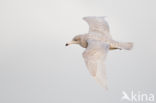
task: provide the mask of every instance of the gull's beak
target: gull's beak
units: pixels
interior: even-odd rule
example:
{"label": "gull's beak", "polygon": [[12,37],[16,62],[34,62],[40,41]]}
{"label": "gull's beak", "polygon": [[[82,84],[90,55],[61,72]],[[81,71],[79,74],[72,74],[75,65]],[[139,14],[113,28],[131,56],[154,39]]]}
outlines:
{"label": "gull's beak", "polygon": [[70,44],[66,43],[65,46],[68,46]]}
{"label": "gull's beak", "polygon": [[78,42],[76,41],[73,41],[66,43],[65,46],[68,46],[72,44],[78,44]]}

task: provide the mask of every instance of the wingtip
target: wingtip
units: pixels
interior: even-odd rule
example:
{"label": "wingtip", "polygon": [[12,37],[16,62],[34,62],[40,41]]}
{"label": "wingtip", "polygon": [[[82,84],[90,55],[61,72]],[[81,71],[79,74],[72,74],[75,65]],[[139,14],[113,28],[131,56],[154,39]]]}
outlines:
{"label": "wingtip", "polygon": [[106,91],[110,89],[108,87],[105,80],[105,82],[102,82],[99,78],[95,77],[94,78],[96,81],[98,85],[99,83],[99,87],[100,86],[106,90]]}
{"label": "wingtip", "polygon": [[102,21],[107,21],[108,23],[109,19],[108,21],[108,16],[85,16],[87,17],[83,17],[82,19],[87,22],[91,21],[91,20],[95,21],[94,20],[101,22]]}
{"label": "wingtip", "polygon": [[109,16],[84,16],[86,17],[82,17],[85,18],[107,18]]}
{"label": "wingtip", "polygon": [[104,86],[106,87],[102,87],[107,91],[109,90],[108,86]]}

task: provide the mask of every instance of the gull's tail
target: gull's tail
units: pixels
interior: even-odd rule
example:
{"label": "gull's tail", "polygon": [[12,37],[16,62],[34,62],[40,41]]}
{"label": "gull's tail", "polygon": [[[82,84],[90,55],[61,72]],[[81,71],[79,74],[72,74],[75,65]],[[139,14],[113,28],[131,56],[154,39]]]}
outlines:
{"label": "gull's tail", "polygon": [[120,50],[121,49],[131,50],[133,46],[133,43],[129,42],[122,42],[124,43],[120,42],[118,46],[119,46]]}

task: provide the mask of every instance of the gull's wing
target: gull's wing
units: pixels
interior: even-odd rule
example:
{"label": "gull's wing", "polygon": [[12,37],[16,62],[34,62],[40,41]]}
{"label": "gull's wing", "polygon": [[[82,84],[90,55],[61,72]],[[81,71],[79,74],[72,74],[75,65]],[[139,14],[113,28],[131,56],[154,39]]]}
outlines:
{"label": "gull's wing", "polygon": [[89,39],[88,41],[87,39],[88,45],[88,46],[86,50],[84,51],[83,56],[87,67],[90,73],[96,80],[99,84],[105,88],[107,88],[106,82],[106,78],[105,67],[104,63],[106,55],[109,49],[109,45],[105,43],[102,43],[99,41]]}
{"label": "gull's wing", "polygon": [[106,17],[84,17],[83,19],[88,23],[89,27],[89,33],[93,34],[91,33],[97,33],[102,34],[102,35],[111,39],[112,38],[110,34],[109,27],[109,26],[106,20]]}

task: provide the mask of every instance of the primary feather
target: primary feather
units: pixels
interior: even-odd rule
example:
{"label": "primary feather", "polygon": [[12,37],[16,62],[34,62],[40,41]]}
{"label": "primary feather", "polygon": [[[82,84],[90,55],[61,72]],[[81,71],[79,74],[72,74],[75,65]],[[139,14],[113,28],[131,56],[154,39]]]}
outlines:
{"label": "primary feather", "polygon": [[102,36],[106,37],[104,38],[112,39],[112,37],[111,37],[108,23],[106,19],[106,17],[84,17],[83,19],[88,23],[89,27],[89,33],[93,34],[96,33],[102,34]]}
{"label": "primary feather", "polygon": [[86,50],[84,51],[83,56],[87,67],[90,73],[96,80],[99,84],[105,88],[107,88],[105,68],[104,62],[106,57],[106,55],[109,49],[109,45],[105,43],[103,43],[99,41],[93,40],[92,39],[90,40],[91,39],[87,40],[88,44],[88,46]]}

